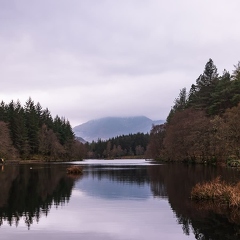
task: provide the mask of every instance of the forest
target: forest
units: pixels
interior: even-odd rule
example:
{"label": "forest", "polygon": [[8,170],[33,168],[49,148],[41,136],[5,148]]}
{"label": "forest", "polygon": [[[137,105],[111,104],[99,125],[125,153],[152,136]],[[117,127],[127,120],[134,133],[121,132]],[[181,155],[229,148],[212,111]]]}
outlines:
{"label": "forest", "polygon": [[176,98],[167,118],[166,124],[152,126],[150,134],[139,133],[119,136],[106,140],[99,139],[97,142],[83,144],[76,140],[69,121],[62,117],[56,116],[54,119],[48,109],[42,109],[40,103],[35,104],[30,97],[23,107],[19,101],[15,102],[13,100],[7,104],[2,101],[0,105],[0,158],[9,159],[63,160],[79,160],[83,158],[107,158],[142,157],[165,161],[183,161],[197,163],[225,164],[234,160],[240,160],[240,127],[239,123],[240,117],[240,61],[235,67],[231,75],[226,69],[220,76],[217,69],[212,59],[208,60],[202,74],[197,78],[196,83],[191,86],[188,93],[185,87],[180,90],[179,96]]}
{"label": "forest", "polygon": [[212,59],[209,59],[205,66],[203,73],[197,78],[196,83],[192,85],[188,93],[185,87],[180,91],[179,96],[175,99],[174,104],[170,111],[165,124],[154,126],[150,133],[149,142],[146,153],[148,157],[165,161],[181,161],[216,164],[221,165],[228,163],[230,161],[240,159],[240,127],[239,123],[240,117],[240,61],[235,67],[231,75],[226,69],[220,76],[217,69]]}
{"label": "forest", "polygon": [[42,109],[40,103],[35,104],[33,100],[29,98],[23,107],[19,101],[15,102],[13,100],[7,104],[2,101],[0,105],[0,158],[15,160],[43,160],[47,161],[54,160],[78,160],[82,159],[85,153],[85,148],[83,144],[76,140],[69,121],[62,117],[56,116],[54,119],[48,109]]}
{"label": "forest", "polygon": [[87,145],[88,152],[87,157],[90,158],[104,158],[108,159],[119,158],[129,157],[132,158],[137,157],[139,158],[144,157],[145,151],[146,151],[149,140],[149,134],[139,133],[135,134],[133,134],[118,136],[105,141],[100,139],[96,142],[93,141],[92,143],[88,144]]}

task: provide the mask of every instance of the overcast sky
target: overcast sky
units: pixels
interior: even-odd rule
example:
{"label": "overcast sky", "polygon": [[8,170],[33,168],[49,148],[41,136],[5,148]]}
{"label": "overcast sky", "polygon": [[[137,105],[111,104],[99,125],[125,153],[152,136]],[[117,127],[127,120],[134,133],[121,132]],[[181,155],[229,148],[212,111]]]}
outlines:
{"label": "overcast sky", "polygon": [[239,29],[240,17],[240,0],[234,0],[120,0],[0,0],[0,99],[7,103],[18,100],[24,105],[29,96],[36,102],[40,102],[43,108],[48,108],[53,115],[65,116],[70,122],[73,127],[91,119],[109,116],[134,116],[144,115],[154,120],[166,118],[175,98],[183,87],[189,89],[191,85],[203,71],[207,61],[212,58],[220,74],[226,69],[231,73],[240,59],[240,33]]}

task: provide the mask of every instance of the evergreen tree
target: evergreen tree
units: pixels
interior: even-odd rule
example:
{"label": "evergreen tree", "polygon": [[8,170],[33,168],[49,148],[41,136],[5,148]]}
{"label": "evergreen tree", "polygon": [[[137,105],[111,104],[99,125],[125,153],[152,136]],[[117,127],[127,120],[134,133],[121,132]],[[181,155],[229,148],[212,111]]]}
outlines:
{"label": "evergreen tree", "polygon": [[182,90],[181,88],[178,98],[175,99],[175,104],[173,108],[175,111],[178,110],[184,110],[186,108],[187,100],[187,96],[186,89],[185,86]]}
{"label": "evergreen tree", "polygon": [[235,80],[240,80],[240,60],[237,65],[234,65],[235,68],[232,75],[232,79]]}
{"label": "evergreen tree", "polygon": [[119,136],[103,141],[100,139],[96,142],[93,141],[89,146],[89,153],[88,155],[92,157],[93,156],[97,158],[112,158],[116,157],[129,156],[140,155],[140,152],[142,156],[145,151],[146,151],[149,140],[149,134],[139,133],[135,134],[132,134]]}
{"label": "evergreen tree", "polygon": [[6,122],[0,121],[0,158],[8,159],[9,158],[16,159],[20,156],[18,156],[18,152],[14,147],[10,136],[10,132],[8,126],[8,125]]}
{"label": "evergreen tree", "polygon": [[197,86],[194,84],[192,84],[188,95],[188,105],[189,107],[194,106],[197,101]]}
{"label": "evergreen tree", "polygon": [[231,77],[229,72],[225,70],[224,70],[223,74],[219,79],[219,80],[212,93],[211,94],[211,102],[210,102],[208,107],[207,108],[207,112],[211,115],[222,114],[227,108],[231,107],[230,99],[232,94],[230,89],[231,83]]}
{"label": "evergreen tree", "polygon": [[196,83],[199,90],[200,90],[204,87],[208,87],[214,84],[216,81],[218,77],[218,74],[216,66],[214,64],[212,59],[210,58],[208,62],[206,63],[204,71],[197,80]]}
{"label": "evergreen tree", "polygon": [[185,86],[182,90],[181,88],[178,98],[176,98],[174,102],[174,106],[171,109],[167,118],[167,122],[170,122],[171,119],[176,112],[176,111],[180,111],[185,109],[187,107],[188,101],[187,94]]}
{"label": "evergreen tree", "polygon": [[2,121],[6,122],[7,120],[7,108],[6,110],[7,107],[3,101],[1,101],[0,108],[0,121]]}
{"label": "evergreen tree", "polygon": [[76,142],[75,137],[70,124],[65,118],[55,117],[54,122],[49,109],[42,109],[40,103],[34,104],[34,101],[29,97],[23,108],[18,100],[16,103],[12,100],[9,104],[6,104],[2,101],[0,105],[0,121],[3,121],[7,123],[9,127],[11,139],[15,148],[18,150],[22,159],[34,158],[40,155],[46,157],[46,159],[61,159],[65,158],[71,159],[75,158],[80,159],[84,154],[85,150],[81,143]]}
{"label": "evergreen tree", "polygon": [[196,81],[196,87],[197,89],[194,101],[195,108],[200,109],[204,109],[211,104],[212,99],[211,98],[211,94],[213,91],[215,87],[218,82],[218,75],[216,66],[214,64],[212,59],[208,59],[210,60],[206,63],[204,71],[199,77]]}
{"label": "evergreen tree", "polygon": [[17,118],[14,141],[15,141],[15,146],[23,157],[28,157],[30,148],[29,149],[28,138],[28,132],[26,126],[26,122],[24,110],[19,101],[17,101],[15,110]]}
{"label": "evergreen tree", "polygon": [[156,158],[160,158],[165,160],[182,161],[193,161],[207,163],[223,164],[230,157],[238,159],[240,155],[239,144],[239,128],[237,122],[239,121],[240,97],[240,61],[235,67],[231,77],[228,71],[224,70],[222,76],[218,76],[217,69],[211,58],[206,65],[204,71],[191,87],[188,98],[185,105],[180,103],[186,99],[184,90],[175,101],[167,119],[167,123],[163,132],[159,132],[157,127],[153,127],[151,132],[147,155]]}
{"label": "evergreen tree", "polygon": [[9,124],[11,138],[13,142],[13,144],[20,152],[23,145],[23,144],[25,133],[24,117],[23,114],[20,104],[20,102],[15,103],[12,101],[8,104],[7,109],[7,121]]}
{"label": "evergreen tree", "polygon": [[30,98],[26,101],[24,109],[25,111],[26,122],[26,126],[28,133],[27,132],[28,138],[28,140],[30,148],[30,153],[32,154],[36,154],[38,151],[38,138],[39,124],[40,120],[38,117],[35,105],[34,106],[34,101],[29,97]]}
{"label": "evergreen tree", "polygon": [[52,129],[54,128],[53,123],[53,119],[49,110],[48,109],[47,107],[46,109],[42,110],[41,118],[44,125],[45,123],[48,127],[48,128]]}
{"label": "evergreen tree", "polygon": [[42,116],[42,111],[43,111],[41,106],[39,102],[38,102],[35,107],[36,115],[38,119],[39,125],[38,127],[41,128],[42,125],[44,124]]}

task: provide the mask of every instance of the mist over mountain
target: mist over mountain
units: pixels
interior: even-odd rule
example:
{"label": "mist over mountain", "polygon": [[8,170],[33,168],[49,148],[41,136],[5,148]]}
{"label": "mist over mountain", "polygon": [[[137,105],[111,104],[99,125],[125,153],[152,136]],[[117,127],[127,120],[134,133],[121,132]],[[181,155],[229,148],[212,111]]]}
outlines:
{"label": "mist over mountain", "polygon": [[160,120],[154,121],[144,116],[138,116],[136,117],[108,117],[92,120],[82,124],[74,127],[73,129],[75,136],[80,137],[89,142],[93,141],[97,141],[99,139],[106,140],[110,138],[122,135],[127,135],[131,133],[133,134],[138,132],[143,133],[151,132],[152,125],[156,125],[161,124],[165,122],[164,120]]}

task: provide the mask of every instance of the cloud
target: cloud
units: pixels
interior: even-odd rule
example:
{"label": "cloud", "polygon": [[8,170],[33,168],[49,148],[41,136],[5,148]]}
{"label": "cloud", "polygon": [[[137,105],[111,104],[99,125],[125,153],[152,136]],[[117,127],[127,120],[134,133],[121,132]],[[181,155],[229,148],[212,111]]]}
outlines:
{"label": "cloud", "polygon": [[213,2],[198,0],[170,1],[125,1],[96,0],[88,1],[81,1],[73,0],[69,2],[62,0],[23,1],[9,0],[0,3],[0,17],[3,23],[0,27],[0,70],[1,88],[0,93],[4,101],[10,99],[20,99],[23,103],[30,96],[60,115],[64,115],[75,125],[92,118],[112,115],[146,115],[150,117],[165,119],[173,102],[181,88],[190,86],[202,72],[205,64],[209,58],[213,59],[220,72],[225,68],[231,72],[239,60],[238,53],[240,49],[239,44],[240,34],[238,30],[238,23],[240,19],[238,12],[240,5],[238,0]]}

